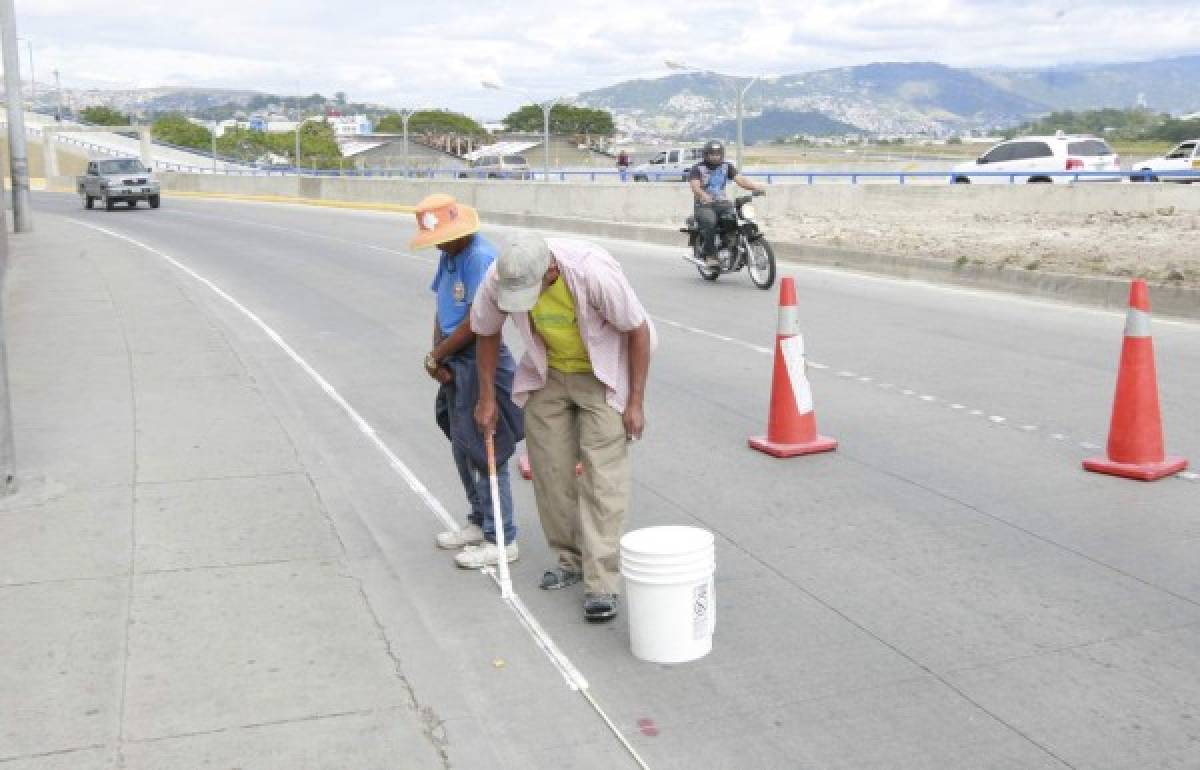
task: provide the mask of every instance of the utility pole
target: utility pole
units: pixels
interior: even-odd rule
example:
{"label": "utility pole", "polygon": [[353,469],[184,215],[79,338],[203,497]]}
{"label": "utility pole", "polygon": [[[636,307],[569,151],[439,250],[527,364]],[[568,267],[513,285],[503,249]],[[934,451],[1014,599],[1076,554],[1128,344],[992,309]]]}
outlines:
{"label": "utility pole", "polygon": [[[6,342],[3,308],[4,283],[7,271],[9,251],[7,230],[3,208],[0,206],[0,496],[15,493],[17,488],[15,454],[13,436],[10,399],[7,375]],[[10,0],[0,0],[5,3]]]}
{"label": "utility pole", "polygon": [[2,45],[7,107],[10,166],[14,219],[14,232],[22,233],[31,231],[29,174],[22,100],[21,96],[15,15],[13,0],[0,0],[0,47]]}

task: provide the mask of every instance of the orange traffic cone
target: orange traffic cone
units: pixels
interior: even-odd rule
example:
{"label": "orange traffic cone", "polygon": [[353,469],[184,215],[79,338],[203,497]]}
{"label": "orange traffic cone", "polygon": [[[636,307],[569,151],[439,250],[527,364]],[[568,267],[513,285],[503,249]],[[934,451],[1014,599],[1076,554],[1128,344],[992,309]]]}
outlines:
{"label": "orange traffic cone", "polygon": [[[532,469],[528,455],[522,454],[518,460],[518,465],[519,471],[523,479],[528,480],[532,480]],[[583,471],[582,463],[577,463],[576,468],[576,477],[581,476]]]}
{"label": "orange traffic cone", "polygon": [[1188,463],[1186,458],[1165,456],[1152,337],[1150,331],[1150,310],[1147,286],[1141,279],[1132,282],[1108,441],[1106,458],[1092,458],[1082,461],[1086,470],[1146,481],[1155,480],[1185,469]]}
{"label": "orange traffic cone", "polygon": [[779,315],[767,433],[766,436],[749,437],[748,442],[750,447],[777,457],[788,457],[834,450],[838,446],[835,439],[818,435],[813,408],[811,389],[806,376],[803,339],[799,332],[798,312],[794,278],[786,277],[781,282]]}

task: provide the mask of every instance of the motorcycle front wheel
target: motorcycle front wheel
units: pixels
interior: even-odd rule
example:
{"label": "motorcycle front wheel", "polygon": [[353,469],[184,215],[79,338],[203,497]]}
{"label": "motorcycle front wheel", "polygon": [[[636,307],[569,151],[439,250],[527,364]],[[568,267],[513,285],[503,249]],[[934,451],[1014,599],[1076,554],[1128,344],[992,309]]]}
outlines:
{"label": "motorcycle front wheel", "polygon": [[745,245],[747,249],[747,266],[749,275],[754,285],[760,289],[767,290],[773,285],[776,274],[776,263],[772,248],[765,238],[760,237],[752,241],[747,241]]}

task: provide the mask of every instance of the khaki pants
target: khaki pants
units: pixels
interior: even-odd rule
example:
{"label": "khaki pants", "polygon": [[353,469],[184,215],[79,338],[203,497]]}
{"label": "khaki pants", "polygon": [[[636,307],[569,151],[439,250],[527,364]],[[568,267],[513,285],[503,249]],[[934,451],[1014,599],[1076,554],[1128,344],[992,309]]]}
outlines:
{"label": "khaki pants", "polygon": [[[583,573],[586,592],[619,594],[618,548],[625,521],[631,486],[626,436],[622,416],[606,402],[606,387],[592,374],[566,374],[550,369],[545,387],[531,394],[525,408],[526,441],[533,473],[533,484],[540,520],[549,546],[556,552],[560,568]],[[577,461],[582,461],[584,474],[577,479],[574,471]]]}

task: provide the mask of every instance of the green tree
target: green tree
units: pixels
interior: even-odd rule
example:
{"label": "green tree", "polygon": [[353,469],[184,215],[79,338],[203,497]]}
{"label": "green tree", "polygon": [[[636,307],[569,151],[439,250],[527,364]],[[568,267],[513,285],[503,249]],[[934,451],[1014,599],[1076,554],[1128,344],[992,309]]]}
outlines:
{"label": "green tree", "polygon": [[123,126],[130,125],[130,121],[129,116],[105,106],[93,106],[85,108],[81,111],[80,116],[83,121],[96,125],[105,126]]}
{"label": "green tree", "polygon": [[211,132],[206,128],[191,122],[181,114],[173,113],[159,117],[155,120],[152,126],[154,138],[172,144],[206,150],[210,150],[212,137]]}
{"label": "green tree", "polygon": [[[487,134],[486,130],[476,121],[465,115],[447,110],[424,110],[414,112],[409,119],[409,134],[426,133],[448,133],[463,136],[481,137]],[[380,118],[376,123],[375,130],[382,133],[403,133],[403,121],[400,113],[390,112]]]}
{"label": "green tree", "polygon": [[[611,114],[607,111],[561,104],[555,104],[550,111],[550,131],[556,134],[581,134],[601,136],[611,136],[615,130]],[[534,103],[522,107],[505,118],[504,122],[509,131],[540,132],[544,130],[544,113],[542,108]]]}
{"label": "green tree", "polygon": [[1167,118],[1164,122],[1147,132],[1144,138],[1164,140],[1171,142],[1177,142],[1200,137],[1200,119],[1183,120],[1171,118]]}

